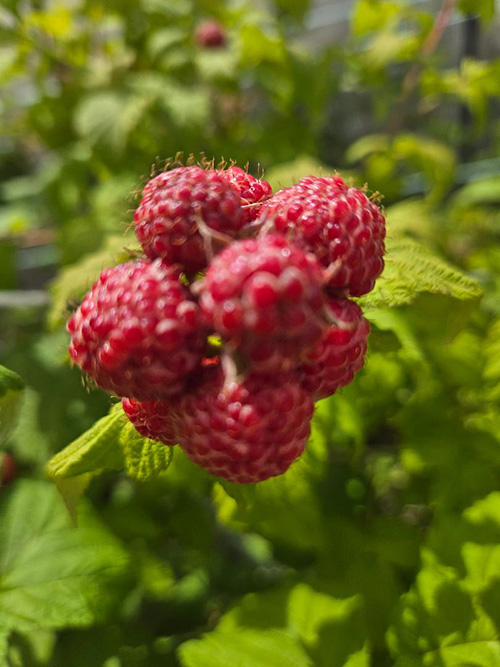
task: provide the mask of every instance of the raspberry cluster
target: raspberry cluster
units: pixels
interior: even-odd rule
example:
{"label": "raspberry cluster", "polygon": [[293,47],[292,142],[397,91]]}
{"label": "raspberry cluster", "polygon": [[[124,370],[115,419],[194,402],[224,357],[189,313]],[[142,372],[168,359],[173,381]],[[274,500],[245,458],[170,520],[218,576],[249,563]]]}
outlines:
{"label": "raspberry cluster", "polygon": [[363,365],[370,328],[359,306],[348,298],[369,292],[383,269],[385,222],[381,210],[364,192],[345,183],[339,176],[327,178],[308,177],[273,195],[270,185],[235,166],[221,169],[186,166],[161,173],[146,183],[133,223],[145,257],[104,270],[68,323],[71,358],[96,384],[122,398],[123,409],[140,434],[170,446],[179,444],[190,459],[211,473],[237,483],[252,483],[282,474],[302,454],[309,436],[314,402],[349,384]]}

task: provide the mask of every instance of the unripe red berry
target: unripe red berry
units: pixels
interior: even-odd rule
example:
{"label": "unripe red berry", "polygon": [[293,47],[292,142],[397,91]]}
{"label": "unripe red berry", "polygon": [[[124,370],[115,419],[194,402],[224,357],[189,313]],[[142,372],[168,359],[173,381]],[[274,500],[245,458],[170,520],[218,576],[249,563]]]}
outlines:
{"label": "unripe red berry", "polygon": [[6,452],[0,453],[0,487],[6,486],[12,482],[17,475],[17,465],[14,458],[10,453]]}
{"label": "unripe red berry", "polygon": [[208,19],[201,22],[197,27],[195,33],[195,39],[198,46],[202,48],[211,49],[223,48],[227,43],[227,37],[223,26],[217,21],[212,19]]}

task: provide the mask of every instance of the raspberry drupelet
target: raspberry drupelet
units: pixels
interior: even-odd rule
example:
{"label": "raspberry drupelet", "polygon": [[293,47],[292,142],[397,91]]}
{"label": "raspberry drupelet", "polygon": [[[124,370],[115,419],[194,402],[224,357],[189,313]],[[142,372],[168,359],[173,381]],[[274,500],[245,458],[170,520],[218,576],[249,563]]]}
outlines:
{"label": "raspberry drupelet", "polygon": [[313,412],[313,403],[307,392],[302,389],[293,375],[262,376],[251,374],[242,379],[226,380],[221,368],[207,368],[199,385],[191,391],[184,393],[180,399],[176,420],[176,427],[180,445],[190,459],[212,474],[233,482],[244,483],[258,482],[283,473],[303,453],[310,431],[310,424]]}
{"label": "raspberry drupelet", "polygon": [[264,230],[281,232],[300,247],[314,253],[322,266],[328,269],[329,275],[328,285],[334,293],[356,296],[360,296],[372,290],[377,278],[383,270],[385,219],[379,207],[360,190],[347,185],[340,176],[323,178],[311,177],[302,178],[295,186],[279,191],[263,204],[259,218]]}
{"label": "raspberry drupelet", "polygon": [[249,239],[232,243],[214,259],[208,269],[201,289],[200,306],[207,325],[218,333],[232,348],[242,353],[251,369],[265,372],[289,370],[297,364],[301,355],[319,339],[326,326],[324,311],[325,299],[322,287],[322,270],[315,257],[290,243],[283,235],[267,235],[256,239]]}
{"label": "raspberry drupelet", "polygon": [[329,396],[352,381],[355,374],[362,368],[367,347],[367,341],[370,331],[369,322],[363,317],[361,309],[357,304],[347,299],[331,299],[327,305],[334,323],[326,330],[321,338],[306,355],[306,359],[299,369],[299,376],[302,386],[312,397],[316,401]]}
{"label": "raspberry drupelet", "polygon": [[214,169],[205,170],[197,166],[186,166],[164,172],[151,179],[143,189],[142,199],[134,215],[134,224],[137,237],[145,253],[150,259],[163,258],[171,264],[178,264],[186,274],[191,275],[206,268],[207,264],[218,248],[218,244],[221,237],[227,241],[236,236],[245,223],[245,215],[241,206],[239,194],[231,184]]}
{"label": "raspberry drupelet", "polygon": [[229,182],[232,187],[239,193],[242,207],[245,213],[245,223],[249,223],[255,220],[259,215],[263,203],[272,196],[272,189],[270,184],[264,180],[256,178],[241,168],[236,166],[232,166],[227,169],[219,171],[220,175]]}
{"label": "raspberry drupelet", "polygon": [[125,413],[138,432],[143,436],[147,438],[159,441],[166,445],[173,446],[178,443],[175,433],[174,421],[175,401],[171,400],[167,400],[145,401],[141,402],[128,398],[122,398],[122,406]]}
{"label": "raspberry drupelet", "polygon": [[200,364],[207,334],[200,321],[199,308],[179,279],[178,271],[158,259],[153,262],[131,261],[105,270],[69,321],[66,329],[71,334],[70,355],[73,361],[102,388],[117,395],[142,400],[160,399],[180,392],[188,375]]}

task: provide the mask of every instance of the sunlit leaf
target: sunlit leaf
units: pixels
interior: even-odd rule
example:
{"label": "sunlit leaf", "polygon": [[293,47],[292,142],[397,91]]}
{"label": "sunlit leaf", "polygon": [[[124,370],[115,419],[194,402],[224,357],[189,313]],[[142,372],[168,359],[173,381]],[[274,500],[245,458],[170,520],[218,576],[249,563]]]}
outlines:
{"label": "sunlit leaf", "polygon": [[361,303],[366,307],[395,306],[411,302],[419,292],[427,292],[449,295],[459,299],[470,299],[480,297],[481,289],[477,281],[468,277],[435,255],[425,247],[409,239],[388,239],[387,246],[386,266],[373,291],[361,299]]}
{"label": "sunlit leaf", "polygon": [[20,407],[20,403],[24,388],[24,382],[17,374],[0,365],[0,447],[8,436],[16,422]]}
{"label": "sunlit leaf", "polygon": [[87,626],[105,617],[115,600],[116,586],[123,577],[127,563],[127,557],[119,543],[86,510],[81,517],[81,527],[77,530],[70,527],[66,513],[55,488],[44,482],[24,481],[18,484],[11,494],[3,499],[0,517],[0,616],[9,628],[24,631],[40,628],[55,629],[70,626]]}
{"label": "sunlit leaf", "polygon": [[51,328],[56,328],[65,322],[70,316],[70,307],[75,308],[80,300],[91,287],[105,268],[109,268],[127,259],[129,254],[125,247],[129,243],[134,246],[134,240],[121,235],[114,235],[108,237],[103,247],[100,251],[87,255],[78,262],[62,270],[57,277],[51,284],[50,289],[52,297],[52,304],[48,316],[48,323]]}
{"label": "sunlit leaf", "polygon": [[168,446],[156,441],[145,438],[139,434],[129,421],[123,428],[120,434],[120,443],[123,450],[126,471],[132,477],[140,481],[146,481],[157,476],[168,468],[172,459],[173,451],[172,447]]}
{"label": "sunlit leaf", "polygon": [[300,645],[294,638],[287,633],[277,629],[259,630],[239,628],[228,632],[214,630],[201,638],[186,642],[179,647],[178,652],[183,667],[219,667],[223,665],[232,665],[240,667],[275,667],[279,665],[285,667],[312,667],[312,662]]}

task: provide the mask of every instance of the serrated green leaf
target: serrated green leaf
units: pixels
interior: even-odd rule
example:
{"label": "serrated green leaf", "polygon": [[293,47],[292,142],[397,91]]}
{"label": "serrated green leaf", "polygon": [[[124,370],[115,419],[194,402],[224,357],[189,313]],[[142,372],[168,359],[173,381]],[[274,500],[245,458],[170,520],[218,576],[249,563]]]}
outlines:
{"label": "serrated green leaf", "polygon": [[407,160],[421,170],[427,177],[430,187],[428,199],[432,201],[440,201],[452,184],[456,160],[456,156],[452,149],[446,144],[424,136],[409,134],[400,134],[393,140],[392,153],[397,160]]}
{"label": "serrated green leaf", "polygon": [[0,447],[7,438],[16,422],[24,388],[24,382],[17,374],[1,365],[0,367]]}
{"label": "serrated green leaf", "polygon": [[79,301],[92,286],[104,268],[108,268],[126,260],[129,254],[125,247],[129,239],[133,248],[135,241],[121,235],[113,235],[108,237],[101,250],[83,257],[80,261],[62,270],[50,286],[50,290],[52,298],[52,304],[48,316],[48,324],[51,329],[55,329],[64,323],[69,316],[68,307]]}
{"label": "serrated green leaf", "polygon": [[460,11],[465,14],[474,16],[479,14],[482,20],[487,23],[495,16],[495,0],[460,0],[458,6]]}
{"label": "serrated green leaf", "polygon": [[462,555],[467,572],[467,576],[465,580],[466,585],[474,592],[479,592],[489,587],[490,584],[498,580],[500,575],[500,546],[485,545],[468,542],[462,546]]}
{"label": "serrated green leaf", "polygon": [[84,138],[92,144],[101,141],[116,141],[117,137],[116,133],[117,119],[119,119],[127,101],[125,95],[110,91],[101,91],[103,92],[94,93],[83,99],[76,110],[74,122],[76,130],[80,136]]}
{"label": "serrated green leaf", "polygon": [[88,510],[82,512],[80,529],[76,530],[69,526],[66,512],[54,487],[47,483],[24,480],[17,484],[14,491],[3,500],[0,512],[0,614],[7,628],[27,632],[37,628],[54,629],[72,626],[86,626],[104,619],[115,600],[116,586],[123,577],[127,563],[126,554],[118,543],[92,516]]}
{"label": "serrated green leaf", "polygon": [[425,247],[414,241],[407,239],[388,239],[387,244],[386,266],[373,291],[368,295],[361,298],[360,304],[365,307],[396,306],[410,303],[419,292],[427,292],[447,295],[460,299],[467,299],[478,298],[481,294],[481,288],[477,281],[465,275],[435,255]]}
{"label": "serrated green leaf", "polygon": [[381,0],[358,0],[352,15],[352,27],[354,35],[358,37],[362,37],[368,33],[379,30],[398,14],[401,7],[398,3]]}
{"label": "serrated green leaf", "polygon": [[462,208],[484,205],[496,205],[500,204],[500,176],[495,176],[490,178],[474,181],[461,188],[452,199],[451,203],[453,207]]}
{"label": "serrated green leaf", "polygon": [[299,584],[291,591],[288,603],[288,613],[289,625],[300,637],[307,646],[318,643],[320,627],[332,621],[348,618],[354,610],[359,608],[360,599],[356,597],[344,599],[337,599],[323,593],[316,591],[304,584]]}
{"label": "serrated green leaf", "polygon": [[467,543],[463,549],[466,576],[460,580],[458,571],[454,568],[443,566],[431,551],[423,551],[424,566],[418,575],[415,586],[401,599],[395,614],[395,622],[388,632],[388,642],[393,656],[399,658],[398,664],[404,664],[403,655],[413,660],[419,657],[424,667],[462,667],[469,664],[480,667],[489,667],[498,664],[500,645],[497,628],[485,609],[480,595],[498,580],[498,546]]}
{"label": "serrated green leaf", "polygon": [[383,152],[384,153],[388,151],[390,147],[390,137],[386,134],[370,134],[362,137],[353,143],[346,152],[346,160],[350,163],[357,163],[373,153]]}
{"label": "serrated green leaf", "polygon": [[495,537],[500,538],[500,492],[493,492],[484,498],[476,502],[464,511],[464,517],[467,522],[475,526],[481,526],[489,528],[494,526],[495,532]]}
{"label": "serrated green leaf", "polygon": [[123,469],[123,456],[119,443],[120,433],[126,422],[126,418],[122,410],[112,410],[109,414],[97,421],[92,427],[73,442],[53,457],[47,466],[47,473],[52,479],[73,477],[87,473],[93,473],[105,469]]}
{"label": "serrated green leaf", "polygon": [[6,660],[7,656],[8,646],[8,640],[10,632],[8,628],[6,619],[0,614],[0,664],[7,664]]}
{"label": "serrated green leaf", "polygon": [[191,640],[182,644],[177,651],[183,667],[220,667],[225,664],[234,667],[289,667],[312,667],[312,662],[296,640],[285,632],[276,629],[262,630],[236,628],[230,631],[216,630],[203,636],[201,639]]}
{"label": "serrated green leaf", "polygon": [[147,51],[153,59],[157,57],[172,46],[177,45],[185,40],[186,34],[184,30],[177,26],[173,25],[155,31],[148,40],[147,47]]}
{"label": "serrated green leaf", "polygon": [[314,660],[315,667],[369,667],[369,654],[365,645],[365,630],[363,626],[361,614],[362,598],[358,596],[341,599],[316,591],[304,584],[299,584],[291,591],[288,603],[288,623],[291,630],[297,633],[308,648]]}
{"label": "serrated green leaf", "polygon": [[0,366],[0,399],[4,398],[9,392],[19,392],[23,390],[25,385],[22,379],[14,372],[8,369],[3,366]]}
{"label": "serrated green leaf", "polygon": [[125,467],[124,456],[120,443],[121,432],[127,420],[120,403],[106,416],[97,421],[92,427],[73,442],[54,456],[47,465],[46,470],[48,475],[55,483],[62,496],[72,518],[76,522],[76,508],[85,490],[93,476],[107,470],[120,470]]}
{"label": "serrated green leaf", "polygon": [[418,199],[407,199],[392,205],[385,210],[387,225],[391,237],[407,235],[424,239],[433,237],[435,226],[440,220],[436,220],[436,215],[429,205],[426,200]]}
{"label": "serrated green leaf", "polygon": [[500,663],[500,642],[496,641],[473,641],[468,643],[441,648],[424,656],[423,663],[423,667],[497,667]]}
{"label": "serrated green leaf", "polygon": [[145,481],[154,478],[167,469],[171,463],[173,452],[173,448],[156,441],[141,436],[130,422],[124,425],[120,435],[120,444],[123,450],[124,459],[126,471],[130,476],[139,481]]}
{"label": "serrated green leaf", "polygon": [[266,62],[277,64],[281,64],[285,62],[287,57],[284,40],[278,35],[273,35],[254,24],[245,23],[241,29],[240,34],[240,64],[246,68],[253,68],[258,67],[261,63]]}
{"label": "serrated green leaf", "polygon": [[171,117],[175,124],[181,127],[205,126],[208,121],[210,109],[210,99],[208,91],[200,88],[181,85],[170,79],[164,81],[163,92],[160,99],[161,104]]}

